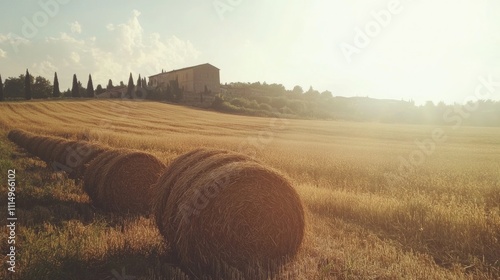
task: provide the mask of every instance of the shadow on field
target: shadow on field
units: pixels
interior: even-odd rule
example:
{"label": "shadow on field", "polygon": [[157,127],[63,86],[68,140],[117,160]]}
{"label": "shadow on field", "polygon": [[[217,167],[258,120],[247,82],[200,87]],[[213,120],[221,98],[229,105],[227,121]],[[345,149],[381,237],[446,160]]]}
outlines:
{"label": "shadow on field", "polygon": [[147,276],[147,279],[190,279],[177,266],[174,260],[170,256],[166,256],[158,252],[154,252],[147,254],[131,252],[126,249],[110,253],[101,260],[91,260],[85,261],[75,257],[60,258],[58,264],[55,264],[51,261],[40,261],[31,265],[23,271],[23,279],[73,279],[92,280],[107,279],[111,280],[128,279],[136,279],[140,276],[141,277]]}

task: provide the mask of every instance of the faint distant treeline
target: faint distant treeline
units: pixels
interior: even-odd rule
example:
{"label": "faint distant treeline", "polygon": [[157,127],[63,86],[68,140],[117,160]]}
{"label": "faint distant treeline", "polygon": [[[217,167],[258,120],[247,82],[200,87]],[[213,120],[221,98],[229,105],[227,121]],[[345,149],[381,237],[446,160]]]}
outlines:
{"label": "faint distant treeline", "polygon": [[[425,105],[418,106],[412,101],[384,100],[365,97],[345,97],[335,96],[329,91],[320,92],[310,87],[306,92],[299,86],[295,86],[292,90],[288,90],[281,84],[258,83],[232,83],[221,86],[221,92],[217,94],[211,106],[214,110],[229,113],[258,116],[275,116],[295,118],[380,122],[387,123],[427,124],[444,125],[500,126],[500,101],[482,100],[465,104],[446,104],[442,102],[435,104],[429,100]],[[154,88],[147,85],[146,78],[139,77],[135,85],[131,73],[126,86],[122,81],[115,87],[111,79],[104,89],[100,84],[94,89],[91,74],[88,78],[87,87],[84,87],[74,74],[72,88],[65,91],[60,92],[57,73],[54,74],[53,83],[41,76],[33,77],[27,72],[17,77],[10,77],[3,81],[0,75],[0,100],[42,99],[47,98],[91,98],[102,96],[107,91],[115,91],[119,89],[124,93],[114,98],[135,98],[182,103],[183,91],[173,80],[172,86],[166,89]]]}
{"label": "faint distant treeline", "polygon": [[213,106],[217,110],[231,113],[251,115],[271,115],[279,114],[294,118],[327,119],[392,123],[425,124],[445,125],[500,126],[500,101],[482,100],[465,104],[446,104],[442,102],[435,104],[429,100],[425,105],[418,106],[412,101],[384,100],[365,97],[346,97],[334,96],[330,91],[319,92],[311,87],[305,93],[299,85],[292,90],[286,90],[282,84],[262,84],[258,82],[253,84],[245,83],[233,83],[222,86],[222,93],[216,97]]}

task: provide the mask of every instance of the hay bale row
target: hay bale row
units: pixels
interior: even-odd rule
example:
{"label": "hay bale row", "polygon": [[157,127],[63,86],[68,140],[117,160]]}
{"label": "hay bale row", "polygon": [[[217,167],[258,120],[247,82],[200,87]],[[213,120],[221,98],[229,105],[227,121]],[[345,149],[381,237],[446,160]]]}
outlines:
{"label": "hay bale row", "polygon": [[109,149],[100,145],[89,143],[85,141],[65,141],[65,142],[54,145],[51,151],[49,151],[50,155],[47,159],[62,166],[63,166],[69,174],[69,178],[77,179],[78,178],[83,178],[86,169],[89,163],[95,158]]}
{"label": "hay bale row", "polygon": [[48,163],[58,170],[65,170],[70,178],[84,178],[84,189],[88,194],[95,205],[110,211],[133,213],[149,213],[152,206],[151,187],[157,180],[165,168],[164,164],[155,157],[149,154],[130,150],[114,150],[84,141],[70,141],[59,138],[41,136],[20,130],[11,130],[8,136],[11,140]]}
{"label": "hay bale row", "polygon": [[304,212],[300,198],[288,180],[274,170],[268,168],[246,156],[222,150],[199,149],[181,156],[173,161],[154,186],[156,194],[154,209],[156,222],[161,233],[169,243],[184,265],[196,271],[206,272],[215,270],[223,264],[244,271],[249,271],[285,261],[297,253],[304,235]]}
{"label": "hay bale row", "polygon": [[86,167],[90,161],[100,154],[108,149],[102,146],[84,141],[69,141],[61,138],[41,136],[24,131],[15,129],[10,131],[8,135],[9,139],[27,150],[27,151],[43,160],[58,170],[64,170],[69,174],[69,178],[77,179],[83,177]]}
{"label": "hay bale row", "polygon": [[13,129],[15,130],[11,130],[8,134],[8,139],[20,146],[24,148],[28,139],[34,136],[34,134],[24,131],[25,130]]}
{"label": "hay bale row", "polygon": [[13,130],[8,135],[11,140],[48,162],[56,162],[70,167],[75,177],[83,176],[85,190],[95,205],[109,211],[124,213],[147,213],[153,209],[158,228],[179,258],[182,264],[194,271],[211,272],[226,266],[247,272],[281,263],[296,255],[304,236],[304,212],[300,198],[288,180],[277,172],[246,156],[223,150],[198,149],[180,156],[167,167],[151,154],[129,150],[113,150],[83,141],[68,141],[56,138],[39,136],[23,131]]}
{"label": "hay bale row", "polygon": [[92,160],[86,169],[84,176],[84,188],[87,193],[95,205],[106,210],[121,213],[133,213],[146,214],[151,211],[152,203],[152,186],[158,179],[165,168],[164,164],[154,156],[147,153],[130,150],[110,150],[100,154]]}

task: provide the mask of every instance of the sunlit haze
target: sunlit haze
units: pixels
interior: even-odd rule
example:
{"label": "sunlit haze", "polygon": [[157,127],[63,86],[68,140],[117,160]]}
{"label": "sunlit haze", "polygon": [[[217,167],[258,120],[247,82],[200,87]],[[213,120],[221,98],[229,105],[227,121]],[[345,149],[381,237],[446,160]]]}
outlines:
{"label": "sunlit haze", "polygon": [[[494,81],[500,81],[500,26],[499,22],[500,2],[483,0],[475,1],[413,1],[407,0],[357,1],[262,1],[223,0],[217,1],[108,1],[31,0],[10,2],[0,19],[0,73],[3,79],[21,75],[28,67],[33,76],[40,75],[52,80],[54,72],[58,73],[62,91],[69,88],[74,72],[83,83],[91,73],[95,84],[106,85],[109,78],[116,84],[127,81],[129,74],[148,76],[160,72],[208,62],[221,69],[221,82],[262,82],[283,84],[288,90],[299,84],[306,90],[311,86],[320,91],[329,90],[336,96],[366,96],[385,99],[414,100],[419,104],[428,100],[460,103],[473,94],[480,76],[491,76]],[[490,99],[500,100],[500,89]]]}

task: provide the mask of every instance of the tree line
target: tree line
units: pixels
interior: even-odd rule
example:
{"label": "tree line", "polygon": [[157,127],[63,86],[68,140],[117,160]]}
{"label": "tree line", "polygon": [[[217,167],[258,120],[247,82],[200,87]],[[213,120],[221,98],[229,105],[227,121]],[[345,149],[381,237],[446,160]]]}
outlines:
{"label": "tree line", "polygon": [[416,105],[414,101],[376,99],[367,97],[346,97],[336,96],[330,91],[320,92],[311,87],[305,92],[300,86],[296,86],[291,90],[287,90],[282,84],[269,84],[258,82],[254,83],[233,83],[224,85],[225,91],[217,95],[212,106],[215,110],[230,113],[261,116],[283,116],[293,118],[343,120],[369,122],[446,125],[500,126],[500,101],[484,100],[471,101],[465,104],[447,104],[443,102],[436,103],[429,101],[422,105]]}
{"label": "tree line", "polygon": [[[292,118],[325,119],[395,123],[449,125],[461,124],[481,126],[500,126],[500,102],[491,100],[479,100],[465,104],[446,104],[442,102],[435,104],[430,101],[423,105],[416,105],[414,101],[383,100],[364,97],[347,97],[335,96],[329,91],[320,92],[311,87],[305,92],[300,86],[296,86],[291,90],[287,90],[282,84],[250,83],[238,83],[222,85],[225,90],[221,93],[217,93],[212,105],[212,109],[223,112],[248,115],[265,116],[283,116]],[[155,88],[147,85],[146,79],[139,76],[135,84],[131,73],[126,87],[122,81],[116,88],[110,78],[105,90],[100,84],[94,88],[92,76],[89,75],[86,89],[74,74],[71,89],[61,92],[59,88],[58,76],[55,72],[53,83],[40,76],[34,77],[26,69],[26,73],[14,78],[10,77],[4,83],[0,74],[0,101],[7,99],[75,98],[93,98],[107,90],[119,88],[126,93],[119,98],[142,99],[179,103],[183,100],[184,90],[177,80],[172,80],[165,86]]]}
{"label": "tree line", "polygon": [[[36,76],[30,75],[28,68],[25,73],[15,77],[9,77],[4,82],[0,74],[0,102],[7,99],[14,100],[26,99],[24,100],[54,98],[94,98],[107,90],[115,88],[110,78],[105,90],[100,84],[94,87],[91,74],[89,74],[86,88],[77,78],[76,74],[73,75],[72,87],[64,91],[60,90],[57,72],[54,73],[53,83],[41,76]],[[138,77],[136,85],[130,72],[126,95],[132,99],[134,96],[134,92],[137,88],[146,87],[146,78]],[[119,87],[126,87],[121,81]]]}

